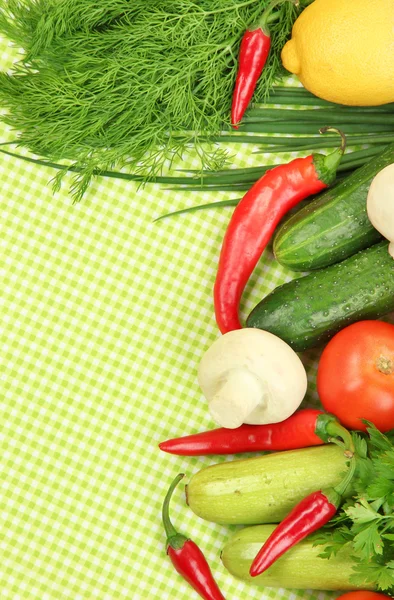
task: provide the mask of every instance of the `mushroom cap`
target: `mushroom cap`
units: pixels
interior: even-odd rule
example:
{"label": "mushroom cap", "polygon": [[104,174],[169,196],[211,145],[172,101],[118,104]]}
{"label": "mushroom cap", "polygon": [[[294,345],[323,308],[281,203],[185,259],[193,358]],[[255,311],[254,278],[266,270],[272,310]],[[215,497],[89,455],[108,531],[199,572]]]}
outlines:
{"label": "mushroom cap", "polygon": [[367,198],[367,211],[368,217],[374,227],[386,238],[392,242],[394,241],[394,163],[382,169],[374,178],[370,186]]}
{"label": "mushroom cap", "polygon": [[[305,395],[307,387],[307,376],[301,360],[288,344],[273,334],[256,328],[246,328],[229,332],[218,338],[205,353],[200,363],[198,371],[198,381],[202,391],[209,403],[214,401],[217,405],[219,396],[222,403],[226,422],[231,422],[231,416],[225,415],[226,401],[228,411],[240,411],[244,423],[255,424],[265,424],[279,422],[289,417],[297,409]],[[217,422],[221,423],[216,412],[213,416]]]}

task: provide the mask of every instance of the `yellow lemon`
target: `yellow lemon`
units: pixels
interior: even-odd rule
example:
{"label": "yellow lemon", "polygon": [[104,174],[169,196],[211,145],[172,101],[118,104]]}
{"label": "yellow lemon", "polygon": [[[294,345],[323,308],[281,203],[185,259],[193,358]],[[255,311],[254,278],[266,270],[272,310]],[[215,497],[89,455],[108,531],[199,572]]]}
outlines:
{"label": "yellow lemon", "polygon": [[282,61],[285,68],[298,76],[304,87],[317,96],[336,103],[359,106],[371,106],[394,102],[394,0],[316,0],[301,13],[293,26],[292,37],[282,49]]}

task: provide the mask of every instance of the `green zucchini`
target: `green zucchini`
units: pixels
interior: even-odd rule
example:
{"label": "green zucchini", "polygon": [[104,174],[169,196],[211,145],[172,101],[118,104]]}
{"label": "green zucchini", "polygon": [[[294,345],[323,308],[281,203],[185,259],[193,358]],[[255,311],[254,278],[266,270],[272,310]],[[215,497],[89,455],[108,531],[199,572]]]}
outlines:
{"label": "green zucchini", "polygon": [[247,327],[256,327],[270,332],[285,340],[295,351],[302,351],[326,342],[338,331],[351,323],[368,318],[374,319],[385,315],[394,309],[394,261],[388,252],[388,242],[384,241],[354,255],[344,261],[296,279],[278,287],[261,301],[252,311],[246,321]]}
{"label": "green zucchini", "polygon": [[319,269],[343,260],[361,250],[371,246],[382,239],[378,231],[373,228],[367,216],[366,205],[367,194],[372,180],[381,169],[394,162],[394,143],[370,162],[355,171],[333,188],[321,194],[295,213],[280,226],[276,233],[273,244],[274,255],[280,264],[296,271],[305,271]]}
{"label": "green zucchini", "polygon": [[195,514],[208,521],[223,524],[239,524],[276,523],[283,519],[300,500],[317,489],[334,487],[340,483],[346,470],[347,461],[342,450],[333,444],[323,446],[273,453],[262,456],[221,463],[200,470],[191,479],[186,489],[187,504]]}
{"label": "green zucchini", "polygon": [[[260,526],[248,527],[235,533],[227,542],[222,551],[221,558],[224,567],[236,578],[261,586],[287,588],[285,589],[344,590],[358,589],[356,584],[350,582],[350,577],[355,574],[353,570],[356,565],[351,556],[353,550],[345,545],[339,552],[328,559],[318,557],[323,550],[323,546],[314,546],[312,541],[309,537],[301,541],[273,564],[267,571],[256,577],[250,577],[249,570],[252,562],[261,547],[275,528],[271,525],[258,525]],[[361,582],[359,589],[374,589]]]}

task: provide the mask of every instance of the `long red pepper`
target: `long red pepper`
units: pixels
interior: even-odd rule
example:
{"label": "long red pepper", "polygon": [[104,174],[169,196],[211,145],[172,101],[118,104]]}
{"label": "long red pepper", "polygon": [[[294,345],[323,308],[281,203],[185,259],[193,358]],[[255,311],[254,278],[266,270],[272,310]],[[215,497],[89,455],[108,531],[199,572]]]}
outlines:
{"label": "long red pepper", "polygon": [[172,483],[166,495],[162,509],[162,518],[165,531],[167,538],[167,553],[177,571],[196,591],[200,596],[206,600],[225,600],[214,579],[209,566],[202,552],[194,542],[183,535],[178,533],[173,526],[169,516],[169,506],[172,495],[177,485],[184,476],[184,474],[179,474]]}
{"label": "long red pepper", "polygon": [[231,116],[231,123],[234,128],[238,128],[237,124],[241,121],[244,114],[252,98],[259,78],[267,61],[271,45],[271,38],[268,26],[269,17],[273,8],[277,5],[285,1],[290,1],[297,5],[299,0],[273,0],[268,6],[257,23],[252,27],[247,29],[242,38],[240,47],[238,63],[238,69],[232,101]]}
{"label": "long red pepper", "polygon": [[313,154],[304,158],[298,158],[285,165],[280,165],[268,171],[249,190],[234,210],[224,237],[220,255],[218,269],[214,287],[214,303],[216,320],[219,328],[222,333],[242,328],[238,313],[238,309],[242,294],[247,282],[278,224],[285,214],[304,199],[325,189],[335,180],[337,168],[345,149],[345,138],[342,133],[332,127],[323,127],[319,133],[336,130],[342,137],[342,146],[329,155]]}
{"label": "long red pepper", "polygon": [[335,514],[340,502],[340,498],[338,494],[331,494],[330,497],[321,491],[317,491],[304,498],[275,529],[255,558],[250,569],[250,575],[254,577],[260,574],[270,567],[276,560],[297,543],[313,532],[325,525]]}
{"label": "long red pepper", "polygon": [[250,575],[254,577],[262,573],[285,553],[303,539],[329,522],[336,512],[341,502],[342,498],[354,475],[355,467],[354,445],[350,434],[346,429],[347,435],[344,443],[340,443],[345,449],[344,455],[350,459],[350,466],[347,474],[339,486],[323,491],[317,491],[312,493],[297,504],[287,516],[275,529],[266,541],[254,559],[250,568]]}
{"label": "long red pepper", "polygon": [[160,443],[159,448],[163,451],[173,454],[187,456],[196,456],[214,454],[228,454],[258,451],[280,451],[320,445],[328,441],[332,436],[339,436],[345,431],[333,415],[328,414],[316,409],[301,409],[282,422],[268,425],[249,425],[245,424],[235,429],[219,428],[195,434],[172,439]]}

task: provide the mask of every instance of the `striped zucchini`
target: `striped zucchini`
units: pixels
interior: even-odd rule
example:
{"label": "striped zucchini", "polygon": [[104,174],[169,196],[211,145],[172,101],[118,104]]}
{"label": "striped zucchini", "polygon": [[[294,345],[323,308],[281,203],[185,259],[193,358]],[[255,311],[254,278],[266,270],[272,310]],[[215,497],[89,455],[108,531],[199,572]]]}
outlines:
{"label": "striped zucchini", "polygon": [[192,477],[186,489],[187,503],[193,512],[205,520],[223,524],[241,524],[272,523],[278,522],[305,496],[317,489],[333,487],[341,482],[347,462],[342,450],[333,444],[316,447],[273,453],[262,456],[221,463],[202,469]]}
{"label": "striped zucchini", "polygon": [[[248,527],[235,533],[228,541],[222,551],[221,559],[225,568],[235,577],[253,584],[261,586],[287,588],[285,589],[328,590],[351,590],[359,587],[349,581],[354,573],[353,569],[355,565],[351,557],[352,549],[344,546],[337,554],[327,559],[318,557],[324,547],[318,546],[313,546],[313,542],[308,538],[300,542],[272,565],[267,571],[256,577],[250,577],[249,570],[252,562],[260,548],[275,528],[271,525],[258,525],[260,526]],[[360,589],[373,589],[361,583]]]}

